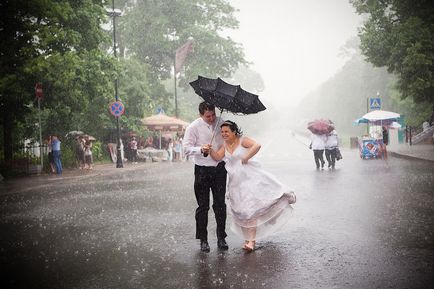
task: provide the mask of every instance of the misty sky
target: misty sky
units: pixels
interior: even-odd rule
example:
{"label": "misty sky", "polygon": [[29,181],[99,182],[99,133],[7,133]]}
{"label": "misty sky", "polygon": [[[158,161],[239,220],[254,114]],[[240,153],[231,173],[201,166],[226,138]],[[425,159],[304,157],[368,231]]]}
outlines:
{"label": "misty sky", "polygon": [[289,107],[297,104],[303,96],[331,77],[342,67],[346,60],[338,55],[340,49],[348,39],[357,35],[357,28],[361,23],[361,17],[356,14],[353,7],[345,0],[235,0],[230,0],[230,4],[241,11],[235,14],[240,23],[240,29],[228,33],[235,41],[243,44],[247,60],[254,62],[253,69],[262,75],[266,88],[262,95],[265,103],[281,104],[285,102]]}

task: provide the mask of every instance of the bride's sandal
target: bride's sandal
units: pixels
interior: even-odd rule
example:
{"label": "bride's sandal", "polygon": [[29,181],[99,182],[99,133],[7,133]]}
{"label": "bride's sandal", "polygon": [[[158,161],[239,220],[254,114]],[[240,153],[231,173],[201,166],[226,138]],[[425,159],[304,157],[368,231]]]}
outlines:
{"label": "bride's sandal", "polygon": [[[255,241],[249,241],[249,242],[244,244],[243,249],[244,249],[248,252],[253,252],[255,249]],[[253,245],[249,246],[249,244],[250,243]]]}
{"label": "bride's sandal", "polygon": [[243,245],[242,248],[242,249],[246,249],[246,247],[245,247],[248,243],[250,241],[246,240],[245,240]]}

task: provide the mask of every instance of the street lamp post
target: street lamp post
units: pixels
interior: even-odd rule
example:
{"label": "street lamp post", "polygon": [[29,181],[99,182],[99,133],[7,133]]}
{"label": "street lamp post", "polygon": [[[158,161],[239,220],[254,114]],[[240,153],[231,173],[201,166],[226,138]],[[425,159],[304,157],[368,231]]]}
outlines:
{"label": "street lamp post", "polygon": [[[122,13],[120,9],[115,9],[114,3],[114,0],[112,0],[112,10],[107,10],[107,14],[111,17],[112,17],[113,25],[113,43],[114,57],[117,58],[116,36],[116,20],[115,22],[116,17],[120,17]],[[121,151],[121,143],[120,134],[119,117],[121,116],[115,116],[116,117],[117,137],[117,155],[116,168],[123,168],[123,163]],[[116,77],[115,82],[115,100],[118,101],[118,80]]]}

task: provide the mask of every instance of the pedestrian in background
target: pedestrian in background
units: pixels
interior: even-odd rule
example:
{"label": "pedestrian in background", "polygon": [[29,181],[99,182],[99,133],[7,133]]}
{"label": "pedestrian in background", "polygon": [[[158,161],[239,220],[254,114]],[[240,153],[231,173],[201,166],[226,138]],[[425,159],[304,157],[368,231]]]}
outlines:
{"label": "pedestrian in background", "polygon": [[90,140],[88,135],[87,134],[84,138],[85,142],[84,143],[84,147],[85,165],[87,165],[87,170],[92,170],[93,168],[93,160],[92,145],[92,141]]}
{"label": "pedestrian in background", "polygon": [[174,151],[175,157],[173,158],[177,161],[180,161],[181,159],[182,144],[181,140],[177,139],[174,144]]}
{"label": "pedestrian in background", "polygon": [[389,133],[386,127],[384,125],[382,128],[382,140],[380,143],[380,151],[382,158],[386,160],[387,158],[387,146],[389,142]]}
{"label": "pedestrian in background", "polygon": [[337,157],[338,141],[338,136],[336,130],[334,130],[328,134],[325,146],[325,154],[328,164],[328,168],[335,169],[335,165]]}
{"label": "pedestrian in background", "polygon": [[57,136],[53,134],[52,139],[52,148],[53,160],[55,164],[56,170],[57,175],[61,175],[62,173],[61,153],[61,143]]}
{"label": "pedestrian in background", "polygon": [[327,139],[327,135],[321,135],[312,133],[311,136],[311,143],[309,147],[309,148],[313,150],[314,154],[314,158],[317,170],[318,169],[320,168],[321,165],[321,169],[323,169],[325,163],[323,155],[324,155],[325,146]]}
{"label": "pedestrian in background", "polygon": [[48,157],[48,161],[51,174],[56,172],[56,167],[54,161],[52,150],[52,137],[53,136],[49,135],[47,141]]}
{"label": "pedestrian in background", "polygon": [[82,135],[78,135],[80,136],[77,136],[75,144],[75,152],[78,165],[80,169],[84,169],[85,165],[85,157],[84,142],[85,142]]}
{"label": "pedestrian in background", "polygon": [[173,161],[174,148],[174,144],[172,138],[169,138],[168,143],[167,152],[168,150],[168,159],[169,161]]}
{"label": "pedestrian in background", "polygon": [[136,138],[133,136],[129,144],[131,155],[131,160],[133,164],[137,164],[137,154],[138,144]]}

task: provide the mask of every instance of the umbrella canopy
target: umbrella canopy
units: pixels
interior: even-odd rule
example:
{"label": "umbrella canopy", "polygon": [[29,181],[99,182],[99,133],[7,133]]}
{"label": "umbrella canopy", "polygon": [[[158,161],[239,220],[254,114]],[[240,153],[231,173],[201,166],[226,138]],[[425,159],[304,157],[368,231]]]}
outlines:
{"label": "umbrella canopy", "polygon": [[69,132],[64,136],[68,137],[72,137],[72,138],[76,137],[80,135],[82,135],[85,133],[82,131],[74,130]]}
{"label": "umbrella canopy", "polygon": [[173,117],[168,116],[160,112],[159,114],[144,118],[142,121],[143,125],[147,127],[150,131],[159,131],[159,148],[161,149],[162,140],[161,142],[162,135],[162,131],[166,131],[166,132],[170,131],[177,132],[185,130],[189,123],[180,119]]}
{"label": "umbrella canopy", "polygon": [[86,138],[90,140],[90,141],[94,141],[97,139],[93,136],[89,135],[83,135],[84,138],[86,139]]}
{"label": "umbrella canopy", "polygon": [[214,79],[206,78],[198,75],[198,79],[190,83],[196,93],[204,99],[208,103],[214,105],[223,111],[224,110],[237,114],[250,114],[259,112],[265,110],[266,108],[259,99],[258,95],[253,94],[244,90],[238,85],[234,85],[227,83],[220,78]]}
{"label": "umbrella canopy", "polygon": [[334,130],[334,126],[332,122],[328,120],[322,119],[316,119],[318,120],[314,120],[308,123],[307,129],[309,129],[312,133],[317,134],[327,134]]}
{"label": "umbrella canopy", "polygon": [[366,123],[382,125],[383,124],[390,124],[399,120],[400,116],[400,114],[393,112],[381,110],[374,110],[364,115],[360,118],[354,121],[354,124]]}
{"label": "umbrella canopy", "polygon": [[159,114],[144,118],[142,120],[143,125],[147,127],[149,130],[154,131],[181,131],[185,129],[189,124],[189,123],[180,119],[173,117],[168,116],[164,114],[161,113]]}

